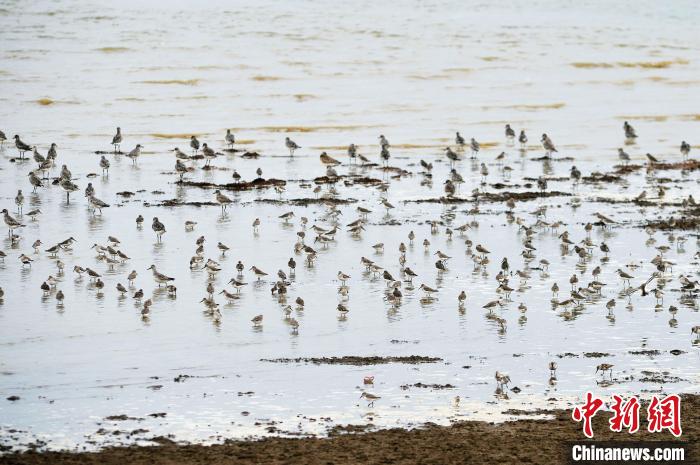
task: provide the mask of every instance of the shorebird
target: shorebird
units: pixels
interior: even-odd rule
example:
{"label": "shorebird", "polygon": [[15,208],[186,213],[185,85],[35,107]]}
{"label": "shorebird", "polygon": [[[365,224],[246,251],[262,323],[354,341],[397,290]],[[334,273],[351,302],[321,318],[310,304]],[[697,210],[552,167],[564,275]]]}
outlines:
{"label": "shorebird", "polygon": [[33,146],[33,158],[34,160],[38,165],[40,169],[42,165],[46,162],[45,156],[44,158],[38,151],[36,146]]}
{"label": "shorebird", "polygon": [[200,147],[200,144],[196,137],[197,136],[192,135],[190,141],[190,146],[193,150],[193,154],[194,152],[195,156]]}
{"label": "shorebird", "polygon": [[[700,340],[700,325],[696,325],[691,328],[691,334],[695,334],[698,340],[699,338]],[[0,293],[0,298],[1,300],[2,296]],[[1,292],[1,287],[0,290]]]}
{"label": "shorebird", "polygon": [[25,225],[21,223],[10,215],[7,209],[2,209],[2,213],[4,216],[4,221],[8,228],[8,233],[11,238],[15,229],[25,227]]}
{"label": "shorebird", "polygon": [[262,325],[263,317],[263,315],[257,315],[250,321],[252,322],[254,326],[258,327]]}
{"label": "shorebird", "polygon": [[357,146],[353,143],[352,143],[348,146],[347,151],[348,156],[350,159],[351,163],[356,160],[357,156]]}
{"label": "shorebird", "polygon": [[527,135],[526,134],[524,130],[521,130],[520,134],[519,135],[518,140],[520,144],[521,148],[524,148],[528,141]]}
{"label": "shorebird", "polygon": [[263,276],[267,276],[268,274],[255,266],[251,266],[250,270],[252,270],[259,281]]}
{"label": "shorebird", "polygon": [[616,305],[616,303],[615,299],[610,299],[606,304],[606,309],[607,309],[609,313],[611,313]]}
{"label": "shorebird", "polygon": [[18,209],[18,214],[22,215],[21,214],[24,201],[24,197],[21,188],[20,191],[19,189],[15,198],[15,204],[17,205]]}
{"label": "shorebird", "polygon": [[91,196],[95,194],[95,190],[91,182],[89,182],[84,192],[84,195],[86,198]]}
{"label": "shorebird", "polygon": [[488,169],[485,163],[482,162],[480,168],[480,173],[482,177],[481,182],[483,184],[487,183],[486,182],[487,177],[489,173]]}
{"label": "shorebird", "polygon": [[219,291],[219,295],[223,294],[226,299],[230,302],[232,302],[238,298],[237,294],[234,294],[229,292],[225,289],[223,289],[220,293]]}
{"label": "shorebird", "polygon": [[515,131],[511,128],[510,124],[506,124],[505,127],[505,136],[507,140],[508,141],[512,143],[515,137]]}
{"label": "shorebird", "polygon": [[419,289],[424,291],[427,297],[430,298],[433,293],[437,293],[439,291],[438,290],[425,285],[426,284],[421,284],[421,285],[419,288]]}
{"label": "shorebird", "polygon": [[629,287],[631,285],[630,280],[635,278],[622,270],[618,268],[616,271],[623,281],[623,287],[626,281]]}
{"label": "shorebird", "polygon": [[45,297],[49,295],[51,290],[49,285],[44,281],[41,285],[40,287],[43,292],[43,296]]}
{"label": "shorebird", "polygon": [[160,242],[163,234],[167,232],[166,231],[164,224],[159,221],[157,217],[153,217],[152,228],[155,233],[156,233],[157,237],[157,241]]}
{"label": "shorebird", "polygon": [[217,247],[221,252],[223,257],[225,254],[229,249],[230,248],[221,242],[218,242]]}
{"label": "shorebird", "polygon": [[414,278],[418,276],[411,268],[407,267],[404,270],[404,275],[407,276],[406,282],[407,281],[410,283],[412,283],[413,278]]}
{"label": "shorebird", "polygon": [[600,370],[604,376],[605,371],[609,371],[611,380],[612,378],[612,369],[615,365],[604,363],[597,365],[596,370],[596,375]]}
{"label": "shorebird", "polygon": [[108,161],[104,155],[102,155],[99,164],[102,169],[102,171],[103,175],[107,174],[108,175],[109,174],[110,162]]}
{"label": "shorebird", "polygon": [[184,176],[188,171],[188,169],[183,162],[182,162],[178,159],[176,159],[175,169],[176,173],[180,175],[180,181],[182,181]]}
{"label": "shorebird", "polygon": [[290,318],[287,323],[289,324],[292,329],[292,333],[294,334],[298,334],[299,322],[294,318]]}
{"label": "shorebird", "polygon": [[241,288],[246,285],[248,284],[246,283],[232,278],[228,283],[228,284],[232,284],[236,290],[237,293],[240,293]]}
{"label": "shorebird", "polygon": [[59,179],[62,180],[72,180],[72,175],[71,171],[67,168],[67,165],[63,164],[60,172]]}
{"label": "shorebird", "polygon": [[496,307],[503,307],[503,303],[500,299],[498,300],[490,301],[481,308],[483,308],[487,309],[490,313]]}
{"label": "shorebird", "polygon": [[288,137],[286,137],[285,140],[285,145],[289,151],[290,152],[290,156],[294,156],[294,151],[302,147],[297,144],[297,143],[293,141]]}
{"label": "shorebird", "polygon": [[101,278],[101,275],[95,271],[88,267],[86,267],[85,270],[91,281],[95,280],[96,279]]}
{"label": "shorebird", "polygon": [[176,159],[183,160],[189,160],[192,158],[183,152],[177,147],[175,147],[172,151],[175,153]]}
{"label": "shorebird", "polygon": [[444,186],[444,190],[446,197],[450,198],[454,196],[456,191],[456,187],[452,181],[448,179],[448,180],[445,181]]}
{"label": "shorebird", "polygon": [[463,307],[467,297],[466,293],[463,289],[458,296],[458,305],[461,307]]}
{"label": "shorebird", "polygon": [[691,148],[690,144],[683,140],[680,146],[680,151],[684,160],[688,158]]}
{"label": "shorebird", "polygon": [[295,274],[296,262],[293,257],[290,257],[288,264],[290,276],[296,275]]}
{"label": "shorebird", "polygon": [[66,195],[67,203],[70,203],[69,198],[71,193],[79,190],[79,187],[69,179],[65,178],[61,178],[60,182],[59,183],[60,187],[66,192]]}
{"label": "shorebird", "polygon": [[129,152],[126,156],[132,159],[133,164],[135,165],[138,157],[141,155],[141,150],[143,147],[139,144],[137,144],[133,150]]}
{"label": "shorebird", "polygon": [[32,150],[31,146],[25,143],[21,140],[19,135],[14,135],[15,145],[18,150],[20,157],[20,159],[23,159],[25,151],[26,152]]}
{"label": "shorebird", "polygon": [[373,407],[375,402],[376,401],[380,399],[381,399],[381,397],[370,393],[364,392],[360,395],[360,399],[364,398],[369,401],[369,402],[367,406],[369,407]]}
{"label": "shorebird", "polygon": [[329,156],[325,151],[320,154],[320,161],[325,165],[331,165],[331,166],[335,165],[339,165],[342,163],[341,162],[334,158],[330,156]]}
{"label": "shorebird", "polygon": [[391,156],[389,151],[388,146],[382,146],[380,153],[380,157],[385,168],[389,168],[388,167],[389,160]]}
{"label": "shorebird", "polygon": [[581,178],[581,173],[579,169],[574,165],[571,169],[570,172],[570,176],[574,183],[574,184],[578,184]]}
{"label": "shorebird", "polygon": [[56,294],[57,305],[60,307],[63,306],[64,298],[65,298],[64,294],[62,290],[58,290]]}
{"label": "shorebird", "polygon": [[450,259],[451,257],[443,253],[439,250],[433,255],[437,255],[439,259],[445,261]]}
{"label": "shorebird", "polygon": [[558,367],[556,362],[554,361],[550,361],[549,364],[550,375],[551,377],[555,377],[556,375],[556,371]]}
{"label": "shorebird", "polygon": [[31,268],[31,264],[34,260],[28,256],[24,254],[21,254],[18,258],[22,263],[23,267],[27,265],[29,265]]}
{"label": "shorebird", "polygon": [[621,161],[626,165],[630,162],[630,157],[622,148],[618,148],[618,156]]}
{"label": "shorebird", "polygon": [[52,166],[55,161],[57,157],[57,144],[53,143],[51,143],[49,150],[47,154],[47,161],[51,160]]}
{"label": "shorebird", "polygon": [[499,389],[503,389],[505,387],[511,382],[510,378],[507,374],[496,371],[495,376]]}
{"label": "shorebird", "polygon": [[628,122],[629,121],[624,121],[623,128],[625,134],[625,138],[629,141],[631,141],[637,138],[637,135],[634,129]]}
{"label": "shorebird", "polygon": [[96,210],[99,210],[100,214],[102,214],[102,209],[110,207],[110,205],[103,201],[97,198],[93,195],[92,195],[88,197],[89,204],[92,208],[93,210],[93,214],[94,216]]}
{"label": "shorebird", "polygon": [[387,150],[390,146],[390,144],[387,138],[383,135],[383,134],[379,136],[379,141],[381,149],[382,148],[387,148]]}
{"label": "shorebird", "polygon": [[155,265],[151,265],[147,270],[152,270],[154,280],[157,282],[160,288],[161,284],[166,284],[175,280],[175,278],[169,277],[168,276],[157,271],[156,267]]}
{"label": "shorebird", "polygon": [[227,207],[232,201],[230,198],[223,194],[217,189],[215,192],[216,197],[216,201],[220,204],[222,210],[222,214],[225,212]]}
{"label": "shorebird", "polygon": [[113,136],[112,140],[111,145],[113,145],[115,155],[118,151],[119,151],[122,140],[121,128],[117,126],[116,130],[116,134]]}
{"label": "shorebird", "polygon": [[545,150],[547,158],[551,157],[552,152],[558,152],[552,141],[546,133],[542,134],[541,142]]}
{"label": "shorebird", "polygon": [[0,130],[0,147],[2,147],[4,146],[4,142],[7,140],[6,136],[4,132]]}
{"label": "shorebird", "polygon": [[458,156],[450,147],[446,147],[445,150],[446,155],[450,163],[450,166],[453,167],[455,162],[459,161],[459,157]]}
{"label": "shorebird", "polygon": [[294,217],[294,212],[290,212],[292,211],[288,212],[278,216],[278,218],[284,220],[284,223],[288,223],[290,219]]}
{"label": "shorebird", "polygon": [[217,156],[216,152],[207,145],[207,143],[203,143],[202,148],[202,153],[206,161],[205,162],[205,166],[210,166],[211,161],[215,159]]}
{"label": "shorebird", "polygon": [[465,140],[460,133],[461,132],[456,132],[455,139],[455,144],[457,145],[459,149],[463,149],[466,143]]}
{"label": "shorebird", "polygon": [[28,174],[30,183],[33,187],[33,192],[35,193],[37,188],[39,187],[43,187],[43,183],[42,179],[38,177],[34,171],[30,171]]}
{"label": "shorebird", "polygon": [[339,271],[337,275],[338,279],[341,283],[342,287],[346,285],[346,281],[350,279],[351,277],[341,271]]}
{"label": "shorebird", "polygon": [[385,199],[382,199],[380,202],[385,208],[388,216],[390,210],[395,208],[392,204]]}
{"label": "shorebird", "polygon": [[225,140],[229,147],[232,149],[235,143],[235,137],[233,133],[232,134],[231,129],[227,129],[226,131]]}
{"label": "shorebird", "polygon": [[484,257],[489,254],[491,252],[480,244],[477,244],[476,248],[474,249],[478,252]]}

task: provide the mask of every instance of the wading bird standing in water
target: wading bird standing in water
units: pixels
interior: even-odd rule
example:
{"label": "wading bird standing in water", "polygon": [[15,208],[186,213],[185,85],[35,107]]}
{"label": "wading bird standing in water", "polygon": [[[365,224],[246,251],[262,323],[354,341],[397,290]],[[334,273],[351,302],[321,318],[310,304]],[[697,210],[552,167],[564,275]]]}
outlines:
{"label": "wading bird standing in water", "polygon": [[113,137],[111,144],[112,146],[113,144],[114,152],[115,154],[119,152],[120,150],[120,145],[122,141],[121,127],[117,127],[116,129],[116,133]]}
{"label": "wading bird standing in water", "polygon": [[286,137],[285,140],[285,144],[287,148],[290,152],[290,156],[293,156],[295,151],[296,150],[302,147],[297,144],[297,143],[293,141],[288,137]]}

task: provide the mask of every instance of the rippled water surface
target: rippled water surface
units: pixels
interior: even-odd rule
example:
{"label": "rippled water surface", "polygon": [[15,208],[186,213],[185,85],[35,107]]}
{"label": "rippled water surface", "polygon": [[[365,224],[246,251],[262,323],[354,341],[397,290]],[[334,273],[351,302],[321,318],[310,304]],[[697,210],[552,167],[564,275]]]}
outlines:
{"label": "rippled water surface", "polygon": [[[621,146],[641,165],[648,151],[661,160],[680,162],[680,140],[698,145],[700,58],[695,28],[699,18],[694,2],[516,2],[511,5],[470,2],[314,2],[294,3],[80,2],[0,2],[0,128],[9,138],[16,133],[45,155],[51,142],[58,144],[58,160],[47,176],[53,180],[66,163],[80,188],[68,204],[61,188],[49,182],[34,194],[26,176],[36,163],[20,159],[11,139],[0,150],[0,204],[26,225],[13,243],[5,232],[0,247],[8,256],[0,263],[0,444],[16,447],[38,441],[50,448],[95,447],[105,443],[144,442],[158,436],[201,442],[270,434],[322,434],[335,425],[409,426],[462,419],[504,419],[504,410],[567,406],[588,389],[601,393],[698,392],[698,346],[689,330],[700,322],[695,301],[680,292],[680,274],[697,280],[697,236],[693,230],[645,234],[644,221],[683,216],[682,198],[698,193],[698,171],[631,172],[619,182],[573,184],[568,178],[572,163],[585,175],[613,170]],[[223,216],[218,205],[164,207],[162,202],[214,202],[214,190],[176,184],[174,146],[190,154],[189,137],[194,134],[221,153],[206,171],[202,160],[191,162],[185,180],[229,184],[234,168],[247,182],[258,176],[287,180],[285,193],[267,189],[225,193],[236,201]],[[470,201],[452,204],[419,201],[440,198],[450,170],[443,148],[454,143],[454,131],[483,143],[476,162],[466,149],[455,167],[465,180],[456,196]],[[638,292],[627,298],[615,269],[624,268],[639,285],[656,270],[651,261],[662,244],[670,247],[663,257],[676,264],[663,278],[664,302]],[[269,362],[262,359],[346,356],[436,356],[434,363],[360,366]],[[561,300],[567,298],[574,272],[585,287],[597,265],[606,288],[579,307],[552,307],[551,285],[558,282]],[[538,176],[548,177],[548,190],[569,194],[517,202],[510,222],[505,202],[480,202],[477,213],[471,192],[535,192]],[[359,258],[364,255],[401,280],[399,243],[406,244],[406,263],[419,277],[403,283],[401,304],[390,303],[384,278],[366,271]],[[610,228],[593,227],[591,241],[611,247],[607,262],[597,245],[587,262],[559,247],[564,229],[576,244],[587,237],[583,225],[597,221],[597,211],[618,221]],[[531,279],[510,278],[511,300],[491,314],[481,306],[498,298],[496,275],[505,256],[513,271],[530,269]],[[347,163],[346,146],[353,142],[371,162],[379,162],[378,135],[383,134],[392,142],[390,164],[405,173]],[[122,126],[125,152],[140,142],[145,148],[136,165],[122,155],[108,154],[110,173],[102,176],[97,151],[108,151],[115,126]],[[316,194],[313,179],[326,173],[318,158],[322,150],[344,162],[335,169],[347,179]],[[111,266],[97,259],[93,244],[108,245],[107,236],[116,236],[129,261]],[[222,271],[213,278],[188,266],[200,235],[206,238],[202,257],[219,261]],[[284,300],[269,291],[291,256],[299,263]],[[294,249],[301,217],[308,218],[305,242],[318,252],[312,267]],[[245,264],[241,297],[229,302],[219,293],[235,275],[238,259]],[[81,192],[89,181],[110,207],[93,216]],[[157,286],[147,269],[152,264],[175,279],[177,298]],[[71,236],[78,241],[58,258],[66,264],[63,274],[45,249]],[[524,150],[506,142],[502,129],[507,122],[531,139]],[[222,317],[215,323],[201,302],[211,280]],[[559,149],[554,161],[543,163],[539,136],[546,131]],[[535,227],[533,261],[521,257],[525,233],[517,223]],[[101,273],[104,290],[71,272],[76,264]],[[328,230],[337,223],[339,231],[327,246],[314,242],[313,224]],[[359,218],[357,206],[372,210],[360,236],[350,234],[346,225]],[[140,288],[153,303],[147,320],[132,295]],[[622,123],[630,120],[639,135],[636,144],[625,145]],[[496,393],[495,370],[510,374],[510,391]],[[115,287],[133,269],[139,275],[123,298]],[[490,249],[490,263],[475,268],[476,243]],[[223,152],[226,128],[236,133],[238,153]],[[168,229],[160,243],[149,226],[156,215]],[[345,199],[334,215],[316,196]],[[438,250],[451,256],[444,273],[434,267]],[[302,146],[291,159],[283,143],[287,135]],[[382,396],[373,407],[358,399],[363,390]],[[14,199],[19,188],[25,193],[24,215],[18,215]],[[295,334],[282,310],[288,304],[300,327]],[[386,189],[354,182],[359,176],[382,180]],[[44,297],[40,285],[52,274],[57,287]],[[350,276],[345,297],[336,275],[340,269]],[[612,376],[595,374],[598,363],[614,364]],[[421,159],[434,164],[432,181],[422,174]],[[473,227],[450,238],[445,232],[466,223]],[[270,274],[258,281],[249,269],[254,265]],[[628,202],[646,189],[650,203]],[[549,361],[558,362],[557,380],[550,380]],[[420,283],[439,289],[425,300]],[[277,217],[290,210],[296,215],[288,225]],[[481,184],[480,162],[488,165],[486,184]],[[564,223],[554,232],[537,221]],[[460,310],[456,295],[466,290],[467,302]],[[23,253],[35,260],[29,268],[17,258]],[[220,241],[231,247],[224,257],[215,246]],[[618,302],[611,315],[604,306],[612,297]],[[245,150],[262,154],[257,160],[241,157]],[[249,321],[258,314],[265,316],[261,328]],[[147,218],[143,230],[135,227],[138,214]],[[551,262],[547,273],[538,269],[541,258]],[[306,300],[305,310],[295,309],[297,295]],[[384,197],[396,207],[388,213],[380,202]],[[42,212],[34,222],[26,213],[38,207]],[[63,307],[54,298],[59,289],[66,295]],[[35,255],[31,244],[39,238],[43,244]],[[374,385],[363,385],[364,376],[375,376]],[[339,319],[338,302],[350,310]],[[307,206],[291,199],[315,199]],[[440,221],[435,233],[427,222]]]}

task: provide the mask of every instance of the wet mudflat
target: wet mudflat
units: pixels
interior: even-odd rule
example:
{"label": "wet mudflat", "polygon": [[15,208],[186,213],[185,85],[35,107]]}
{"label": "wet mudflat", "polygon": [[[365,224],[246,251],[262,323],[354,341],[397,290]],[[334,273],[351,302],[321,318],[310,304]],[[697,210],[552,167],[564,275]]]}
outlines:
{"label": "wet mudflat", "polygon": [[[426,27],[358,28],[351,15],[320,10],[282,11],[272,25],[248,9],[195,15],[163,5],[90,8],[68,2],[37,11],[2,9],[0,85],[9,89],[0,106],[0,128],[9,136],[0,152],[0,205],[25,225],[1,239],[0,282],[0,444],[5,452],[28,449],[96,450],[106,446],[199,443],[258,437],[326,437],[342,429],[410,428],[468,420],[505,421],[517,413],[570,408],[586,390],[607,394],[697,393],[699,369],[697,286],[699,209],[690,196],[698,197],[697,107],[687,96],[697,90],[698,51],[688,38],[692,15],[641,15],[629,31],[613,33],[614,16],[602,20],[583,5],[575,24],[541,27],[542,16],[531,11],[505,23],[501,12],[488,7],[463,13],[475,28],[467,30],[431,9],[405,9],[401,20]],[[54,141],[59,155],[34,193],[27,174],[38,167],[30,150],[22,160],[11,138],[15,133],[45,156]],[[484,48],[460,58],[432,53],[436,46],[456,51],[478,38]],[[67,200],[58,177],[65,163],[79,189]],[[94,214],[82,193],[90,182],[107,206]],[[354,41],[371,43],[335,55],[319,44]],[[215,149],[211,161],[189,147],[192,134]],[[175,279],[176,293],[154,281],[150,266]],[[170,28],[151,28],[165,17],[192,32],[186,39]],[[333,17],[324,34],[308,31],[308,20]],[[505,138],[505,123],[530,137],[525,145]],[[104,286],[73,272],[74,265],[95,270]],[[163,35],[159,54],[142,44],[153,33]],[[547,156],[539,138],[546,131],[559,150]],[[388,166],[380,158],[380,133],[390,140]],[[77,241],[54,257],[47,249],[71,237]],[[116,125],[124,132],[119,154],[110,145]],[[628,119],[640,137],[626,141],[622,126]],[[154,216],[166,226],[161,241],[150,227]],[[130,258],[121,261],[99,250],[117,247]],[[176,171],[176,146],[187,155],[183,172]],[[283,141],[287,135],[301,145],[292,158]],[[202,31],[217,26],[226,40],[216,41]],[[218,189],[232,200],[224,212],[214,192]],[[223,140],[228,127],[237,135],[233,150]],[[340,162],[329,174],[322,151]],[[145,146],[136,162],[127,156],[137,143]],[[678,150],[682,139],[692,144],[687,160]],[[468,142],[472,136],[482,144],[474,159]],[[20,188],[25,198],[21,214],[13,201]],[[347,157],[350,142],[367,161]],[[54,19],[81,27],[52,29]],[[211,259],[220,270],[210,274],[202,265]],[[509,384],[498,384],[495,371],[509,375]],[[444,155],[447,145],[458,155],[454,164]],[[457,130],[467,139],[462,149],[454,141]],[[446,196],[445,181],[454,181],[455,194]],[[99,165],[102,155],[111,163],[108,174]],[[411,430],[385,433],[412,439]],[[618,147],[630,154],[629,163],[618,158]],[[595,372],[600,364],[613,364],[612,371]],[[510,269],[497,281],[505,257]],[[241,27],[225,27],[234,14]],[[50,275],[56,286],[41,290]],[[371,405],[364,392],[380,397]],[[268,273],[258,279],[251,266]],[[417,31],[441,31],[426,38]]]}
{"label": "wet mudflat", "polygon": [[[527,412],[513,412],[521,415],[520,420],[496,424],[484,422],[468,421],[449,426],[429,425],[423,428],[410,430],[396,428],[372,432],[367,426],[337,427],[331,430],[328,438],[271,438],[255,441],[243,441],[229,440],[220,445],[207,446],[195,445],[176,445],[162,438],[158,446],[113,448],[94,453],[81,454],[62,452],[39,453],[31,452],[0,457],[0,463],[16,465],[29,464],[116,464],[120,463],[149,464],[191,463],[196,464],[236,464],[261,463],[278,464],[294,462],[317,464],[333,463],[342,464],[366,463],[373,464],[391,463],[404,464],[415,464],[418,456],[424,461],[449,464],[476,463],[501,463],[566,464],[571,452],[571,442],[586,443],[580,430],[571,420],[570,411],[545,411],[536,412],[548,415],[548,419],[527,419]],[[646,446],[653,446],[656,441],[667,441],[666,444],[681,443],[685,444],[685,461],[693,462],[700,455],[700,447],[696,441],[675,439],[671,434],[652,434],[643,429],[633,437],[635,441],[644,441]],[[700,432],[698,424],[698,396],[686,396],[683,401],[684,434],[689,438],[696,438]],[[608,416],[598,415],[592,419],[597,441],[628,441],[625,435],[608,431]],[[499,444],[495,448],[488,444]]]}

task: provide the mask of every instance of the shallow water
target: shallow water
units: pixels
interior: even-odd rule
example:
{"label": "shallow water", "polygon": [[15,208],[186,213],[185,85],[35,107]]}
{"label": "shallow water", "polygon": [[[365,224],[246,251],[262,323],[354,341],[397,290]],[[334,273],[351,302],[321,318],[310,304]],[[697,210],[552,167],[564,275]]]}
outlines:
{"label": "shallow water", "polygon": [[[575,243],[585,238],[583,226],[598,211],[622,223],[607,230],[595,228],[591,240],[611,246],[610,260],[602,263],[599,249],[582,269],[575,255],[561,253],[557,233],[540,228],[534,238],[537,259],[552,262],[547,275],[532,270],[532,277],[497,314],[508,321],[503,332],[482,306],[495,298],[500,260],[508,256],[513,270],[527,267],[520,255],[524,233],[506,219],[504,203],[481,203],[479,215],[468,215],[472,202],[450,206],[409,201],[440,197],[449,169],[442,152],[457,130],[483,143],[480,160],[489,163],[488,186],[480,186],[479,166],[465,155],[456,167],[466,181],[457,195],[467,197],[475,187],[499,193],[492,183],[506,182],[508,191],[525,191],[523,177],[567,177],[571,161],[542,163],[538,135],[545,131],[584,174],[611,171],[623,142],[622,121],[629,119],[641,137],[626,149],[639,164],[647,151],[664,160],[679,161],[679,142],[697,133],[698,49],[692,34],[699,14],[690,1],[662,7],[657,2],[567,5],[521,2],[505,10],[485,3],[403,3],[398,7],[321,3],[294,5],[213,4],[206,11],[184,4],[130,2],[87,7],[79,2],[38,2],[29,8],[17,2],[0,3],[0,129],[46,151],[52,141],[59,145],[58,165],[68,164],[82,190],[89,181],[110,207],[93,217],[79,192],[67,203],[58,185],[32,193],[26,175],[35,163],[16,161],[14,144],[6,143],[0,155],[0,197],[12,212],[17,188],[25,192],[24,212],[40,207],[42,214],[35,223],[25,215],[18,245],[3,237],[0,283],[5,292],[0,315],[0,444],[17,446],[42,439],[49,448],[91,447],[168,435],[179,441],[207,441],[270,434],[321,434],[334,425],[370,423],[380,428],[467,419],[503,420],[505,409],[568,406],[588,389],[598,393],[698,392],[699,362],[690,328],[700,322],[695,302],[680,298],[678,276],[696,273],[696,234],[687,232],[684,247],[658,231],[653,245],[640,225],[646,219],[677,217],[680,206],[653,207],[597,202],[595,198],[631,199],[645,189],[656,197],[643,171],[628,175],[622,184],[582,184],[574,189],[570,181],[549,181],[549,190],[572,192],[583,201],[578,209],[564,196],[517,203],[515,215],[534,225],[536,208],[547,205],[546,222],[563,221]],[[259,166],[266,177],[289,180],[282,199],[315,198],[308,181],[325,173],[317,157],[322,149],[345,162],[337,172],[383,179],[390,185],[386,196],[397,208],[385,215],[377,188],[337,185],[338,195],[358,202],[340,206],[339,233],[327,248],[312,243],[319,256],[311,268],[293,250],[301,215],[327,229],[332,225],[326,206],[288,206],[271,188],[231,195],[237,201],[223,217],[218,207],[149,207],[164,200],[213,201],[213,191],[175,185],[173,146],[186,150],[191,133],[221,151],[227,126],[244,142],[237,147],[263,154],[252,161],[228,153],[211,162],[217,169],[204,171],[199,160],[186,180],[229,183],[233,168],[250,181]],[[223,271],[213,280],[218,293],[235,274],[235,262],[243,260],[247,285],[233,304],[216,295],[223,318],[217,326],[203,311],[207,274],[187,267],[198,236],[206,235],[205,257],[220,261]],[[650,297],[619,298],[623,285],[614,271],[634,261],[642,267],[629,271],[641,282],[655,270],[650,262],[660,244],[671,244],[667,257],[676,264],[667,277],[662,308]],[[260,359],[346,355],[435,356],[440,363],[357,366],[271,363]],[[586,284],[595,265],[602,266],[603,295],[573,312],[552,308],[550,286],[557,281],[564,299],[574,270]],[[399,277],[399,242],[407,243],[407,263],[418,275],[397,308],[386,300],[384,280],[364,272],[359,256],[366,256]],[[378,161],[377,136],[383,132],[393,144],[391,164],[410,173],[396,180],[375,168],[348,166],[344,148],[352,141],[373,161]],[[299,264],[286,300],[304,297],[307,309],[293,312],[301,327],[294,335],[283,316],[284,303],[270,293],[275,274],[293,255]],[[78,242],[60,257],[67,267],[57,286],[66,296],[63,308],[56,307],[55,292],[43,299],[39,285],[58,269],[44,249],[72,235]],[[138,163],[110,154],[110,175],[101,177],[96,150],[107,150],[116,125],[124,130],[124,151],[139,143],[146,147]],[[665,203],[674,203],[697,190],[698,174],[667,171]],[[120,298],[114,287],[133,269],[140,273],[135,285],[154,301],[148,322],[131,296]],[[106,244],[108,234],[119,238],[130,261],[113,269],[96,260],[93,243]],[[524,153],[504,142],[504,122],[529,132],[530,146]],[[176,279],[177,299],[158,289],[146,268],[152,264]],[[491,264],[475,272],[464,238],[491,249]],[[70,271],[77,264],[102,272],[105,288],[101,294]],[[356,206],[373,209],[361,237],[351,236],[344,226],[357,218]],[[521,392],[496,397],[494,371],[507,372]],[[372,409],[358,399],[370,374],[376,383],[366,389],[382,397]],[[423,183],[419,159],[434,162],[433,185]],[[157,215],[169,231],[158,244],[149,224]],[[351,275],[347,302],[339,294],[338,269]],[[445,274],[434,269],[436,250],[452,255]],[[449,240],[444,230],[474,221],[479,225]],[[604,361],[615,365],[611,384],[594,371]],[[507,180],[494,158],[504,150],[513,175]],[[432,302],[421,301],[420,283],[440,289]],[[282,141],[288,135],[303,147],[290,159]],[[645,372],[667,372],[663,383],[642,381]],[[418,383],[454,385],[452,389],[401,388]],[[550,384],[547,366],[552,359],[558,362],[557,383]],[[258,283],[248,268],[254,264],[271,275]],[[457,296],[464,288],[469,296],[463,312],[458,309]],[[611,319],[604,303],[615,296],[619,302]],[[20,252],[36,260],[29,269],[18,262]],[[277,218],[289,210],[297,215],[289,226]],[[344,321],[337,317],[339,301],[351,310]],[[426,220],[442,220],[438,234],[432,234]],[[218,240],[232,248],[223,258],[215,247]],[[39,237],[45,245],[35,256],[30,245]],[[263,328],[254,328],[250,319],[263,313]],[[122,413],[135,420],[108,421],[104,418]],[[141,213],[147,221],[140,231],[133,220]],[[643,349],[660,351],[654,356],[629,353]],[[198,222],[193,232],[184,229],[186,219]],[[137,193],[128,200],[116,195],[124,190]],[[258,234],[250,227],[256,217],[262,221]],[[408,245],[408,231],[416,232],[415,245]],[[674,322],[667,306],[679,306]],[[421,244],[425,237],[432,243],[427,254]],[[384,242],[381,255],[370,246]]]}

